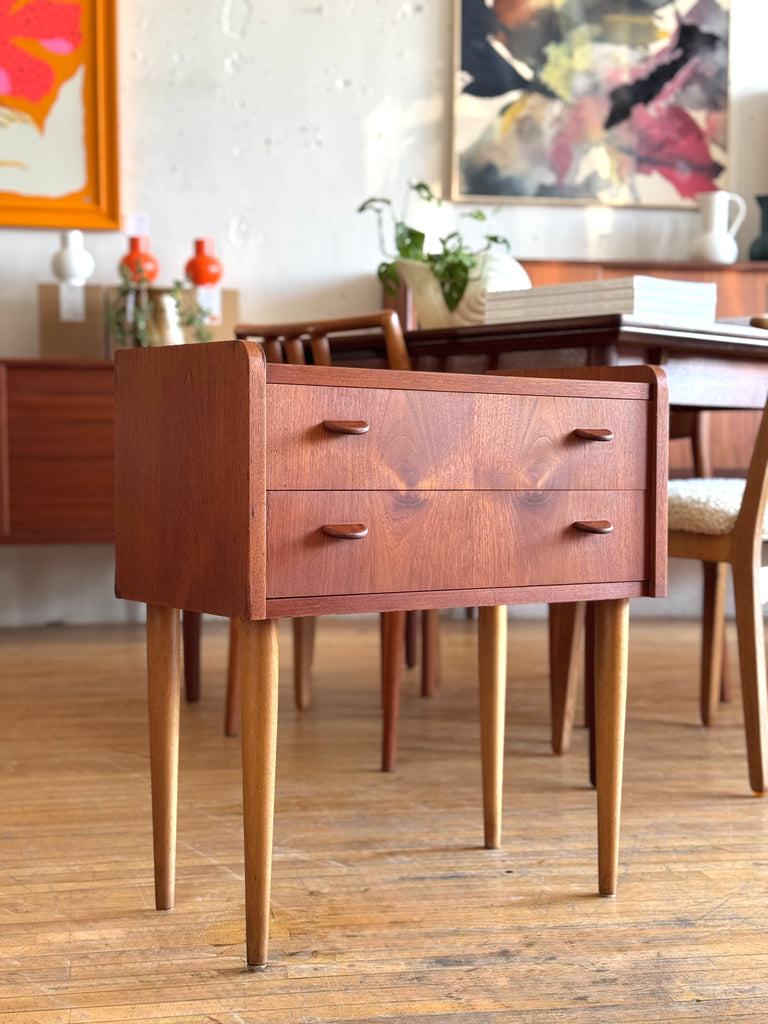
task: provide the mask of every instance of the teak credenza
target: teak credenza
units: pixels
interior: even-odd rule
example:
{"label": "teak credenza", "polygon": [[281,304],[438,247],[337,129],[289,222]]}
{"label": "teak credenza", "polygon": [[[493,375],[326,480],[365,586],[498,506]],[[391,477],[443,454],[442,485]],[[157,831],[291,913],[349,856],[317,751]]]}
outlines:
{"label": "teak credenza", "polygon": [[564,371],[507,377],[270,365],[256,342],[221,343],[118,353],[116,360],[116,583],[117,595],[146,603],[156,898],[158,909],[173,907],[179,715],[179,608],[242,619],[242,717],[247,963],[259,967],[267,961],[277,710],[277,617],[479,605],[479,683],[485,846],[500,844],[507,603],[598,601],[596,709],[599,892],[608,896],[616,890],[626,677],[628,598],[665,592],[666,564],[667,400],[665,374],[653,367]]}

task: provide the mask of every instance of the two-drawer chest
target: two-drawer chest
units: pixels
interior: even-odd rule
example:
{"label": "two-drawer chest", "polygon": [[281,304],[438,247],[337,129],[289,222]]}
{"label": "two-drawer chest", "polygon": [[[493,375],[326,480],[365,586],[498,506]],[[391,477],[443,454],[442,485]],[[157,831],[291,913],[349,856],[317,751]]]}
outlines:
{"label": "two-drawer chest", "polygon": [[248,964],[266,963],[274,786],[277,668],[277,617],[474,605],[480,608],[479,649],[480,713],[486,846],[499,844],[503,742],[506,604],[590,600],[598,601],[597,692],[598,857],[601,893],[615,892],[626,670],[627,599],[664,592],[666,567],[666,391],[663,373],[650,367],[587,371],[560,377],[451,375],[265,364],[260,345],[244,342],[121,352],[116,359],[116,532],[118,596],[146,602],[157,907],[173,906],[178,716],[178,612],[181,607],[242,620],[244,808]]}

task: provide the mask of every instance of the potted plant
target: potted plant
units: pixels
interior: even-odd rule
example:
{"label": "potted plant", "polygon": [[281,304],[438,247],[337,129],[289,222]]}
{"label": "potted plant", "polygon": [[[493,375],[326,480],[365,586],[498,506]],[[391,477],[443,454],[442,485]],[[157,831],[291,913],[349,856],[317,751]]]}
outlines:
{"label": "potted plant", "polygon": [[[412,291],[420,325],[426,328],[481,322],[484,318],[485,296],[493,263],[499,259],[494,249],[504,252],[504,264],[499,268],[504,287],[515,288],[530,287],[530,281],[522,267],[509,254],[510,246],[507,238],[494,234],[485,234],[482,246],[472,246],[457,229],[439,239],[440,249],[436,252],[425,252],[425,234],[407,223],[403,213],[398,219],[388,198],[371,197],[360,205],[358,212],[374,211],[377,219],[380,247],[387,259],[378,266],[378,276],[386,293],[392,295],[397,293],[401,277]],[[423,200],[440,205],[441,201],[425,182],[409,183],[408,189]],[[386,243],[385,217],[391,221],[395,253]],[[487,221],[486,213],[476,209],[462,215],[476,221]]]}
{"label": "potted plant", "polygon": [[132,270],[123,265],[119,267],[121,282],[106,303],[106,324],[111,347],[143,347],[171,344],[182,344],[186,341],[184,329],[189,329],[193,342],[209,342],[214,336],[206,324],[207,314],[196,301],[193,290],[181,281],[176,281],[170,290],[150,289],[150,281],[140,263]]}

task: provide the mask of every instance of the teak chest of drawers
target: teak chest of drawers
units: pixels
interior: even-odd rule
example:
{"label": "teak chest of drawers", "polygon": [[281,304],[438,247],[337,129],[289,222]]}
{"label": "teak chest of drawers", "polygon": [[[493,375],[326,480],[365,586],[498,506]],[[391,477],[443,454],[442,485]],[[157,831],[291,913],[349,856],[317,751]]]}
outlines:
{"label": "teak chest of drawers", "polygon": [[663,372],[647,367],[559,372],[563,377],[451,375],[265,364],[261,347],[248,341],[119,353],[116,360],[116,588],[119,596],[147,603],[151,757],[157,906],[173,906],[178,729],[178,608],[242,619],[243,739],[247,949],[248,965],[263,966],[267,958],[275,755],[278,617],[471,605],[480,607],[479,664],[485,844],[498,846],[500,834],[507,603],[598,601],[597,690],[598,856],[600,893],[612,894],[616,887],[629,597],[663,594],[666,574],[666,390]]}

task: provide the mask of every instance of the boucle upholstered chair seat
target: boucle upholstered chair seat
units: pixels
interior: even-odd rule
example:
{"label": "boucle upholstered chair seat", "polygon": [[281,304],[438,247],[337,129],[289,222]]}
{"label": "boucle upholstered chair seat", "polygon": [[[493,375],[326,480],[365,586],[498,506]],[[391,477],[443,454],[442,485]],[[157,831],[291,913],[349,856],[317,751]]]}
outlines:
{"label": "boucle upholstered chair seat", "polygon": [[[733,531],[741,507],[746,480],[737,478],[694,478],[669,481],[668,488],[668,529],[713,535],[725,535]],[[763,539],[768,541],[768,518],[763,523]]]}

